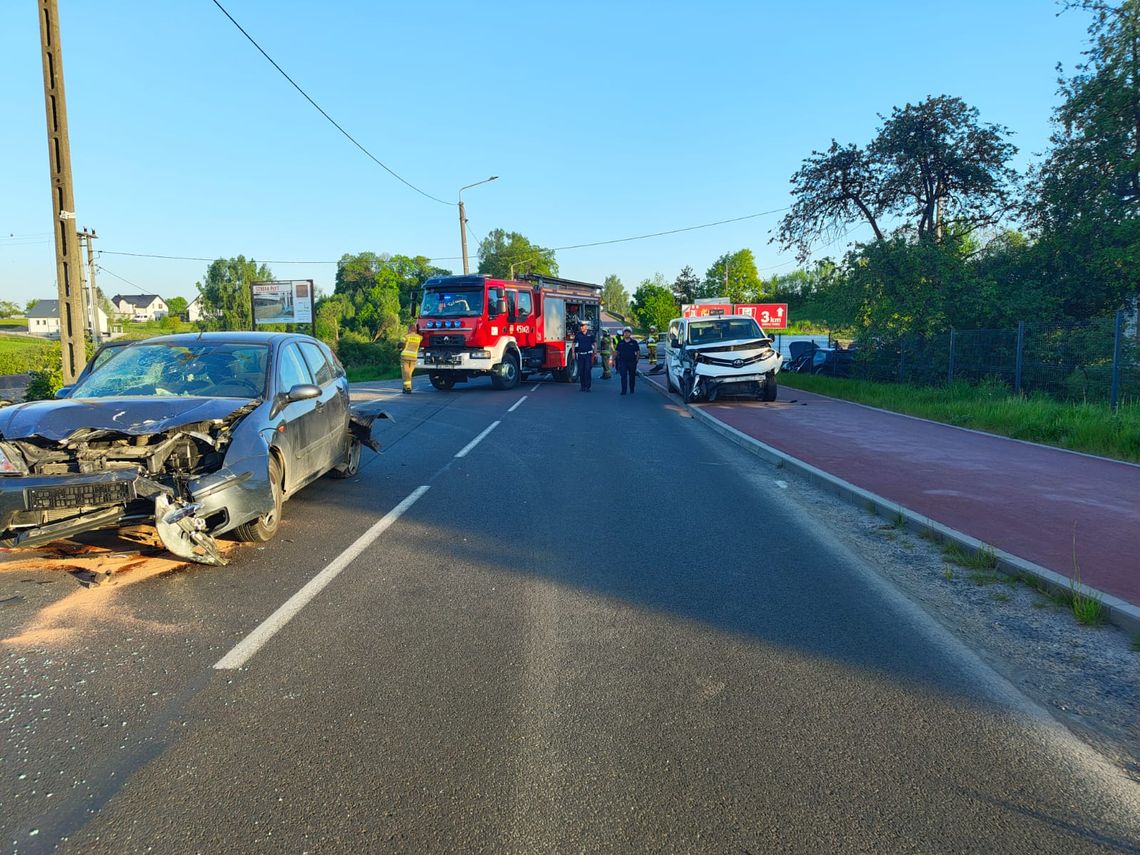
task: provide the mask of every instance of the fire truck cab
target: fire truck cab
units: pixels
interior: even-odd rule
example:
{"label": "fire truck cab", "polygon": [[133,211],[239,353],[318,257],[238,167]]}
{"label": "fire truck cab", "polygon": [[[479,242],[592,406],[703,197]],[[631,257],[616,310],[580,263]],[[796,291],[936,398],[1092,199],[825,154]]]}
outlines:
{"label": "fire truck cab", "polygon": [[433,387],[444,390],[473,377],[489,376],[496,389],[509,389],[533,374],[548,374],[565,383],[578,379],[572,339],[581,319],[586,319],[595,333],[600,330],[601,286],[533,274],[518,280],[506,280],[477,275],[435,277],[426,281],[417,326],[423,340],[416,365],[427,371]]}

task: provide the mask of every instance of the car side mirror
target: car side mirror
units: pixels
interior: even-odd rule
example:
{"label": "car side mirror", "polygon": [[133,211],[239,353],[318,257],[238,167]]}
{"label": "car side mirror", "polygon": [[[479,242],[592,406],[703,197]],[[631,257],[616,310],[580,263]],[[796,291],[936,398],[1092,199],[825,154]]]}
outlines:
{"label": "car side mirror", "polygon": [[314,399],[320,396],[320,388],[313,384],[296,384],[287,391],[286,398],[289,403],[306,400]]}
{"label": "car side mirror", "polygon": [[67,386],[63,386],[55,392],[54,397],[58,399],[66,398],[70,393],[74,386],[69,385]]}

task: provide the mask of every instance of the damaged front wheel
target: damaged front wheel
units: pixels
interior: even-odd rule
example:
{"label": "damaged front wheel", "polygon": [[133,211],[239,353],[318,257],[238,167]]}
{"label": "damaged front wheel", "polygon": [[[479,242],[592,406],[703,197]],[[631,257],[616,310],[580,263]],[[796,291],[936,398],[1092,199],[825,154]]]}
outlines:
{"label": "damaged front wheel", "polygon": [[270,456],[268,475],[273,502],[273,506],[270,510],[253,520],[238,526],[234,531],[240,540],[248,542],[265,542],[271,540],[276,533],[279,526],[283,502],[282,472],[280,464],[275,456]]}

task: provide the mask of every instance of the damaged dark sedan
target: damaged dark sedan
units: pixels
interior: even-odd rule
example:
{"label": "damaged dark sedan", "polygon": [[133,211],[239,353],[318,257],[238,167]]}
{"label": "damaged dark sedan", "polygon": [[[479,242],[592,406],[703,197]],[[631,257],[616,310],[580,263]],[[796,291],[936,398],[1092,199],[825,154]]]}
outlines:
{"label": "damaged dark sedan", "polygon": [[174,335],[117,345],[99,355],[96,367],[54,401],[32,402],[0,409],[0,547],[32,546],[98,529],[152,521],[165,546],[179,557],[206,564],[225,564],[214,538],[229,531],[244,541],[267,541],[278,531],[283,501],[325,473],[348,478],[358,470],[363,446],[379,450],[372,436],[372,417],[352,414],[345,372],[327,345],[304,335],[250,332]]}

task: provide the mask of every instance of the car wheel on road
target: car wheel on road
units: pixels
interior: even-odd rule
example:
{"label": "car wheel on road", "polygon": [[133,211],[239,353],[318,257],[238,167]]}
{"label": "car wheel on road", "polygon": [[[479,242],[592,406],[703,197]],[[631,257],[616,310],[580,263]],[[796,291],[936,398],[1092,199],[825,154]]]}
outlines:
{"label": "car wheel on road", "polygon": [[455,385],[455,379],[451,376],[439,373],[430,373],[429,380],[432,386],[438,390],[450,390]]}
{"label": "car wheel on road", "polygon": [[774,402],[777,398],[777,380],[775,374],[768,374],[765,379],[763,386],[762,396],[762,400],[766,402]]}
{"label": "car wheel on road", "polygon": [[345,462],[330,472],[331,477],[335,479],[343,479],[354,477],[358,472],[362,454],[362,443],[358,440],[352,437],[346,456]]}
{"label": "car wheel on road", "polygon": [[674,383],[673,382],[671,374],[666,367],[666,379],[667,391],[671,393],[677,391]]}
{"label": "car wheel on road", "polygon": [[282,511],[283,500],[282,473],[280,464],[275,456],[271,456],[268,469],[268,477],[273,500],[273,508],[252,521],[242,524],[235,529],[235,533],[240,540],[247,542],[266,542],[272,539],[278,530]]}

